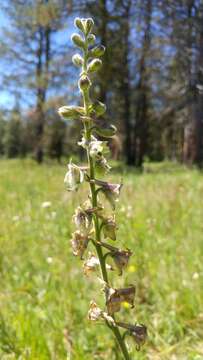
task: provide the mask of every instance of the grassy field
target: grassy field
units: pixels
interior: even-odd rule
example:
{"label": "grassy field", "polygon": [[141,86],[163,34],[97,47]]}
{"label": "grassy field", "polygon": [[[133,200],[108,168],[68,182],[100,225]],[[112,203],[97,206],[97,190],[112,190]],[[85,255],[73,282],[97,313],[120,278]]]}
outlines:
{"label": "grassy field", "polygon": [[[37,166],[33,161],[1,161],[0,162],[0,359],[65,360],[116,359],[111,350],[115,345],[110,333],[101,323],[91,323],[86,319],[90,300],[103,298],[96,275],[86,279],[82,273],[82,265],[79,259],[72,256],[69,241],[73,227],[71,220],[74,209],[86,196],[85,186],[77,195],[64,191],[63,180],[66,166],[50,165]],[[140,175],[131,172],[123,174],[124,186],[117,212],[119,222],[118,243],[133,249],[133,257],[122,279],[114,275],[116,286],[122,283],[129,284],[137,284],[136,307],[132,310],[124,306],[118,317],[123,320],[143,322],[148,326],[149,339],[142,351],[137,354],[134,344],[129,340],[129,346],[133,360],[168,360],[203,360],[203,175],[194,170],[179,169],[164,167],[151,167],[147,173]],[[114,174],[113,178],[121,178],[119,174]]]}

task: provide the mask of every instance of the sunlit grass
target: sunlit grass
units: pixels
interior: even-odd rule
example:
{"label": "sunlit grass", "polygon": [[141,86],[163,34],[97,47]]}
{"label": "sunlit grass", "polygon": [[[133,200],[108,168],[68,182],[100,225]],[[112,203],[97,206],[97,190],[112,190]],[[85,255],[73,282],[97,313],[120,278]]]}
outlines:
{"label": "sunlit grass", "polygon": [[[86,319],[89,303],[101,287],[95,275],[87,279],[82,275],[82,263],[76,258],[72,256],[69,241],[73,227],[71,220],[73,209],[85,198],[87,188],[83,187],[77,195],[65,192],[63,184],[65,167],[52,164],[40,166],[31,161],[2,161],[0,163],[0,283],[1,287],[0,300],[0,359],[28,359],[37,360],[54,359],[59,360],[72,359],[76,360],[114,359],[110,349],[116,345],[103,324],[92,324]],[[123,179],[125,183],[117,212],[119,219],[119,245],[133,248],[133,256],[125,275],[125,284],[136,284],[137,289],[135,310],[131,310],[124,304],[122,311],[118,316],[121,320],[125,316],[131,321],[139,321],[148,325],[149,339],[142,352],[136,353],[134,344],[129,341],[133,359],[174,360],[188,359],[197,360],[203,359],[202,339],[203,335],[203,239],[203,176],[198,171],[175,168],[171,172],[166,165],[164,169],[149,167],[146,174],[141,175],[126,171]],[[122,284],[118,276],[115,285]]]}

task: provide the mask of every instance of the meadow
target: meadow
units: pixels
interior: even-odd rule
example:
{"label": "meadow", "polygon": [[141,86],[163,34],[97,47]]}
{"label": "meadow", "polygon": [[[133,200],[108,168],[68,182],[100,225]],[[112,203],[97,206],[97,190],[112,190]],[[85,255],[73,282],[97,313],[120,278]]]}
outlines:
{"label": "meadow", "polygon": [[[77,194],[69,193],[65,190],[63,182],[66,167],[52,163],[39,166],[30,160],[0,160],[0,359],[37,360],[64,360],[121,359],[110,351],[116,346],[110,333],[102,323],[90,323],[87,317],[90,300],[102,299],[101,286],[96,275],[86,278],[83,274],[81,261],[73,256],[69,242],[73,226],[71,218],[76,205],[81,203],[86,194],[87,189],[84,185]],[[131,311],[124,303],[122,310],[118,315],[119,319],[127,318],[131,322],[139,322],[147,325],[149,334],[147,342],[141,352],[136,352],[134,344],[130,338],[128,342],[133,360],[203,360],[203,202],[203,174],[195,170],[188,170],[182,167],[166,164],[159,166],[148,166],[144,175],[121,168],[119,173],[113,173],[112,178],[123,177],[124,185],[116,215],[119,221],[119,246],[128,247],[133,250],[133,255],[124,276],[124,284],[136,284],[136,307]],[[115,276],[117,284],[123,283],[123,279]]]}

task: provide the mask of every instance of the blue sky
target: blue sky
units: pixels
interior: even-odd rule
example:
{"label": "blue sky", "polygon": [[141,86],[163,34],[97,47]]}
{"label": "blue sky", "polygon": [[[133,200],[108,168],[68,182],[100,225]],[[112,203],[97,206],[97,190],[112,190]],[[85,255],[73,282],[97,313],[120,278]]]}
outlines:
{"label": "blue sky", "polygon": [[[61,31],[56,34],[57,43],[66,43],[70,43],[70,38],[71,34],[74,30],[74,18],[70,17],[69,16],[67,24],[65,24],[65,30]],[[0,89],[0,108],[12,109],[15,104],[16,101],[13,95],[8,91],[2,89],[2,86]],[[9,20],[6,17],[2,12],[0,8],[0,37],[2,28],[9,24]],[[9,64],[2,64],[2,62],[0,62],[0,83],[1,81],[1,74],[9,68],[7,67],[11,65]],[[21,104],[22,106],[26,107],[28,106],[22,103]],[[30,92],[26,93],[26,97],[27,97],[29,93]],[[68,51],[68,46],[67,49]]]}

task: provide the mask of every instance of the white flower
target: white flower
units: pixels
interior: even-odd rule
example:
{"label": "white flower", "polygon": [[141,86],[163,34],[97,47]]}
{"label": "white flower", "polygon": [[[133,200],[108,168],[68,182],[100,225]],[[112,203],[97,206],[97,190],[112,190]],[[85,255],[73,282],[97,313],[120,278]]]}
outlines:
{"label": "white flower", "polygon": [[43,208],[47,208],[51,207],[52,203],[50,201],[46,201],[42,203],[41,206]]}
{"label": "white flower", "polygon": [[51,257],[47,257],[46,260],[48,264],[52,264],[53,262],[53,258]]}
{"label": "white flower", "polygon": [[18,222],[20,220],[20,216],[18,215],[15,215],[15,217],[14,215],[12,219],[14,222]]}

